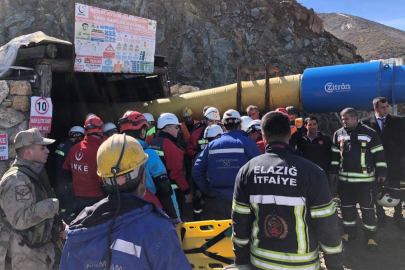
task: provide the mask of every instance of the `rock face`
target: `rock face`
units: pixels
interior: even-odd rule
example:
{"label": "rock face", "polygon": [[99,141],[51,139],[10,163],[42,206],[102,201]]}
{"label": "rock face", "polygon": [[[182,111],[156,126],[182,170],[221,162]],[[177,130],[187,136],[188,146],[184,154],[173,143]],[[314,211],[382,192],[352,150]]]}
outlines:
{"label": "rock face", "polygon": [[[172,0],[138,0],[106,1],[84,0],[81,3],[156,20],[158,24],[156,42],[156,54],[167,56],[171,81],[198,87],[202,89],[235,83],[237,66],[268,63],[280,69],[283,75],[302,73],[305,68],[362,61],[361,57],[357,56],[355,47],[336,38],[324,30],[323,22],[313,11],[307,9],[294,1],[264,0],[186,0],[182,1]],[[1,15],[2,27],[0,31],[0,45],[17,36],[41,30],[48,35],[67,40],[72,41],[73,3],[67,0],[40,0],[25,1],[17,0],[15,1],[3,1]]]}

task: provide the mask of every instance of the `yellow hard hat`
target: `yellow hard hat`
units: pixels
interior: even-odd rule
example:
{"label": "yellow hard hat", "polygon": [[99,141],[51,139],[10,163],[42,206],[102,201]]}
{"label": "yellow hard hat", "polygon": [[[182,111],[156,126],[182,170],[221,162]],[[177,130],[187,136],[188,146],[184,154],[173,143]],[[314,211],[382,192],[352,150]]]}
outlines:
{"label": "yellow hard hat", "polygon": [[[145,163],[148,159],[148,155],[144,151],[142,147],[137,140],[131,137],[124,134],[115,134],[102,143],[97,152],[97,167],[98,165],[97,175],[103,178],[113,177],[112,169],[117,166],[119,160],[117,176],[125,174],[131,172]],[[120,159],[122,153],[122,157],[120,161]]]}
{"label": "yellow hard hat", "polygon": [[193,115],[193,111],[190,109],[186,107],[186,108],[183,109],[182,116],[184,117],[188,117]]}

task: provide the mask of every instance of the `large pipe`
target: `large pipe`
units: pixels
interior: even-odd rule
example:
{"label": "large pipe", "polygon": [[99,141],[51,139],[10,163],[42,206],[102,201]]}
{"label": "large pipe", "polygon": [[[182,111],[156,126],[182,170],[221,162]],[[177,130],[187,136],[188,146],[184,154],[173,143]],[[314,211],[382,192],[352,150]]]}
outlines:
{"label": "large pipe", "polygon": [[[306,69],[303,74],[280,77],[270,79],[270,107],[272,111],[278,107],[294,106],[308,112],[338,112],[347,107],[353,107],[359,110],[372,110],[372,100],[378,96],[385,96],[391,104],[405,103],[405,66],[385,65],[379,62],[353,64],[313,68]],[[161,113],[168,112],[175,113],[180,119],[183,107],[187,107],[193,110],[196,119],[202,119],[202,110],[205,105],[210,105],[218,108],[221,114],[231,108],[236,108],[236,100],[237,88],[236,84],[232,84],[207,90],[161,99],[144,102],[117,103],[106,106],[102,104],[77,104],[82,106],[82,112],[93,112],[110,121],[115,120],[124,114],[125,110],[134,110],[152,113],[156,119]],[[263,113],[265,109],[265,80],[242,82],[242,93],[241,97],[242,111],[250,105],[256,105]]]}

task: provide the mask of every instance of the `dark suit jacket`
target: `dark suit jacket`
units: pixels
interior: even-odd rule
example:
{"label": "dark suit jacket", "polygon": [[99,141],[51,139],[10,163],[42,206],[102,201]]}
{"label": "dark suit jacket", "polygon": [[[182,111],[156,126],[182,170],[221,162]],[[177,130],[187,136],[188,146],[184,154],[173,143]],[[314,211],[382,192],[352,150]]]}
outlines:
{"label": "dark suit jacket", "polygon": [[393,181],[395,182],[404,179],[404,173],[401,165],[400,158],[404,156],[405,152],[405,120],[397,116],[387,115],[383,128],[382,132],[380,128],[375,115],[361,120],[362,123],[370,127],[376,131],[380,137],[382,141],[385,152],[388,168],[388,179],[391,183]]}

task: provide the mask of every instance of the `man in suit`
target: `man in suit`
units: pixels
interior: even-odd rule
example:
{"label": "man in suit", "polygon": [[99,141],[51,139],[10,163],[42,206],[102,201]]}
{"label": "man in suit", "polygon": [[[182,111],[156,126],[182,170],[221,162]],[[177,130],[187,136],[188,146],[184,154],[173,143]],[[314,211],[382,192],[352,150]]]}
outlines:
{"label": "man in suit", "polygon": [[[374,116],[369,117],[362,120],[362,123],[376,130],[382,141],[385,152],[388,170],[387,180],[390,187],[400,188],[400,182],[405,179],[403,168],[402,170],[400,159],[405,155],[405,129],[404,120],[397,116],[393,116],[389,114],[389,105],[387,99],[383,97],[378,97],[373,100]],[[394,219],[397,225],[403,230],[405,230],[405,223],[401,211],[402,204],[400,203],[395,209]],[[386,221],[386,215],[384,210],[381,205],[376,204],[378,223],[380,226],[384,226]]]}

